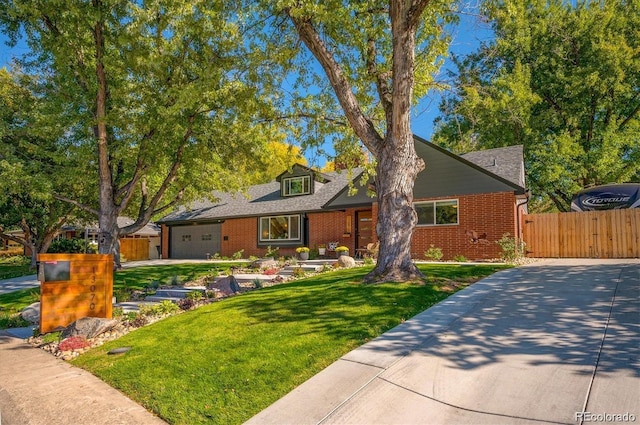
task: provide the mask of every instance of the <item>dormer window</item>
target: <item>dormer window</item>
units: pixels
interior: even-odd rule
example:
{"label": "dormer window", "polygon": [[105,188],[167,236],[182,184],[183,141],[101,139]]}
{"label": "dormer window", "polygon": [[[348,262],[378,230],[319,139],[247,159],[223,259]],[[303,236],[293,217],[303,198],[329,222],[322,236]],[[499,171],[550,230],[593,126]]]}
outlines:
{"label": "dormer window", "polygon": [[282,196],[291,196],[302,195],[311,193],[311,179],[310,175],[305,175],[301,176],[296,176],[292,177],[282,178]]}

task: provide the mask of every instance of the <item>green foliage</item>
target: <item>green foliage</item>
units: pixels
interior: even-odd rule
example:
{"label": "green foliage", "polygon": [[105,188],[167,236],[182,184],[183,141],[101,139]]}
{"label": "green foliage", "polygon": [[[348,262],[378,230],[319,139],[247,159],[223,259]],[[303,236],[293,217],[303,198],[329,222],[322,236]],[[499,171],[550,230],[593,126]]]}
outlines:
{"label": "green foliage", "polygon": [[437,124],[434,142],[459,152],[523,144],[528,184],[534,195],[530,204],[533,211],[569,210],[572,195],[587,186],[615,182],[640,181],[640,120],[637,95],[640,84],[640,63],[637,59],[640,43],[636,29],[640,24],[640,4],[636,2],[605,2],[585,1],[485,0],[482,10],[496,32],[496,39],[482,45],[478,51],[457,60],[458,70],[455,88],[441,105],[442,118]]}
{"label": "green foliage", "polygon": [[345,246],[339,246],[337,247],[336,247],[335,251],[339,253],[342,252],[348,252],[349,250],[349,248]]}
{"label": "green foliage", "polygon": [[279,247],[276,247],[272,248],[271,246],[267,246],[267,248],[265,254],[265,258],[273,257],[274,259],[278,258],[279,254]]}
{"label": "green foliage", "polygon": [[19,313],[7,313],[0,310],[0,329],[15,328],[26,327],[30,325],[30,323],[22,318]]}
{"label": "green foliage", "polygon": [[242,259],[244,251],[244,249],[241,249],[233,254],[232,257],[233,260],[238,260]]}
{"label": "green foliage", "polygon": [[424,255],[427,259],[435,261],[440,261],[443,257],[443,253],[441,248],[437,248],[432,243],[429,248],[429,249],[424,252]]}
{"label": "green foliage", "polygon": [[97,253],[96,246],[82,239],[55,239],[51,244],[47,252],[52,253]]}
{"label": "green foliage", "polygon": [[509,233],[505,233],[502,238],[496,241],[497,244],[500,245],[502,252],[501,257],[505,262],[510,263],[516,263],[524,257],[526,253],[526,245],[524,241],[520,239],[515,237],[511,237]]}
{"label": "green foliage", "polygon": [[201,291],[195,290],[186,294],[186,298],[189,299],[191,299],[195,301],[199,301],[203,299],[204,297],[203,293]]}
{"label": "green foliage", "polygon": [[464,255],[458,254],[453,257],[453,261],[458,262],[466,262],[468,261],[466,257]]}
{"label": "green foliage", "polygon": [[301,267],[297,267],[292,269],[292,275],[296,278],[300,278],[304,277],[305,273],[303,269]]}
{"label": "green foliage", "polygon": [[42,341],[44,344],[48,344],[56,342],[59,342],[61,337],[62,332],[58,331],[56,332],[51,332],[46,334],[42,336]]}
{"label": "green foliage", "polygon": [[263,283],[261,279],[257,278],[256,278],[251,281],[256,289],[259,289],[263,287]]}
{"label": "green foliage", "polygon": [[144,305],[139,306],[139,314],[143,316],[161,316],[176,313],[180,308],[174,303],[168,300],[164,300],[161,302],[156,304]]}
{"label": "green foliage", "polygon": [[169,279],[169,285],[174,286],[179,286],[182,282],[181,276],[175,275]]}
{"label": "green foliage", "polygon": [[18,277],[32,274],[36,271],[30,268],[30,261],[28,258],[21,255],[8,257],[0,258],[0,279],[6,279]]}

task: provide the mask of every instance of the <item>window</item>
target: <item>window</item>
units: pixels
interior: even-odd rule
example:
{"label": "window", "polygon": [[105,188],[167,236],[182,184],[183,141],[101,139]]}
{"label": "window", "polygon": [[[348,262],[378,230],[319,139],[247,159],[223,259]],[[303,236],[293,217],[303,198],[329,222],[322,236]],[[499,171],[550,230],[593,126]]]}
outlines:
{"label": "window", "polygon": [[211,241],[212,239],[212,234],[203,234],[201,238],[202,241]]}
{"label": "window", "polygon": [[182,242],[190,242],[191,240],[191,235],[189,234],[185,235],[182,235]]}
{"label": "window", "polygon": [[307,194],[311,193],[311,181],[310,176],[303,176],[291,177],[282,179],[282,196],[291,196]]}
{"label": "window", "polygon": [[442,200],[444,201],[424,202],[416,203],[414,206],[418,215],[418,225],[443,225],[458,224],[458,200]]}
{"label": "window", "polygon": [[290,215],[288,216],[284,216],[264,217],[260,218],[260,241],[277,241],[300,240],[300,215]]}

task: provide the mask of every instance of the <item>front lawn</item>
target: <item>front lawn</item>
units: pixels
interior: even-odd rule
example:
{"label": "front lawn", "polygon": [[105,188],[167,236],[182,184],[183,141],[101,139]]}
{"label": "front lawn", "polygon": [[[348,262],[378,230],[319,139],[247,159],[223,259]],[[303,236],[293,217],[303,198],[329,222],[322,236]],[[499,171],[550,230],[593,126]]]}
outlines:
{"label": "front lawn", "polygon": [[30,269],[30,258],[23,256],[12,256],[10,257],[0,257],[0,280],[13,278],[35,274],[35,270]]}
{"label": "front lawn", "polygon": [[[426,284],[390,284],[366,285],[359,283],[371,267],[365,267],[326,273],[290,283],[257,290],[166,319],[135,331],[80,356],[73,363],[90,371],[172,424],[239,424],[245,421],[348,352],[445,298],[468,283],[508,267],[495,265],[429,265],[418,266],[428,277]],[[130,346],[132,350],[122,355],[106,355],[111,348]]]}

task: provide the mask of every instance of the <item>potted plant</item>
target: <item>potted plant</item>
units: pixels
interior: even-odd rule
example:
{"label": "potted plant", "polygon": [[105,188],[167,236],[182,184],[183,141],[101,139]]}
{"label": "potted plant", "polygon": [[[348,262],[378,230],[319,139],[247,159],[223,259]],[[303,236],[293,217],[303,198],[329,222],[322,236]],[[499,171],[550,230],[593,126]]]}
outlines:
{"label": "potted plant", "polygon": [[300,247],[296,248],[296,252],[299,254],[300,258],[300,259],[304,261],[309,259],[309,249],[310,248],[302,246],[304,247]]}
{"label": "potted plant", "polygon": [[348,256],[349,254],[349,248],[345,246],[337,246],[335,250],[339,257],[344,255]]}
{"label": "potted plant", "polygon": [[323,244],[319,244],[318,247],[318,254],[322,256],[324,256],[326,253],[326,246]]}

